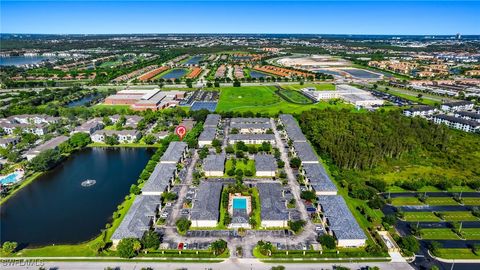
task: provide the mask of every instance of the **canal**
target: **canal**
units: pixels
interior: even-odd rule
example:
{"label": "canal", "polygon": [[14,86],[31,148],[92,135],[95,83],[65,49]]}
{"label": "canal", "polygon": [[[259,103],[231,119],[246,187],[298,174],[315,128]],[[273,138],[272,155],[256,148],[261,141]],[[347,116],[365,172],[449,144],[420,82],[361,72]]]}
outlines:
{"label": "canal", "polygon": [[[1,242],[10,241],[17,241],[20,247],[33,246],[42,246],[56,244],[70,244],[84,242],[97,236],[111,219],[112,214],[128,193],[131,185],[137,181],[138,177],[148,161],[156,149],[132,148],[87,148],[74,154],[57,167],[41,176],[16,194],[1,206],[0,213],[0,220]],[[96,184],[89,187],[82,187],[81,183],[87,179],[96,180]]]}

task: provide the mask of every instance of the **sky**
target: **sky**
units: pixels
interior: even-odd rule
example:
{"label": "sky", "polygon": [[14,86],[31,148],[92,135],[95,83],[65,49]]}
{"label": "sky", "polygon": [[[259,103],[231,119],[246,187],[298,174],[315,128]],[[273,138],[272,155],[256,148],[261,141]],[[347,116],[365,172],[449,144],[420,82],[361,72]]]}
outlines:
{"label": "sky", "polygon": [[0,0],[0,33],[59,34],[120,34],[143,33],[275,33],[330,34],[382,34],[405,35],[480,34],[480,1],[404,1],[400,2],[390,1],[261,1],[173,1],[48,1],[28,1]]}

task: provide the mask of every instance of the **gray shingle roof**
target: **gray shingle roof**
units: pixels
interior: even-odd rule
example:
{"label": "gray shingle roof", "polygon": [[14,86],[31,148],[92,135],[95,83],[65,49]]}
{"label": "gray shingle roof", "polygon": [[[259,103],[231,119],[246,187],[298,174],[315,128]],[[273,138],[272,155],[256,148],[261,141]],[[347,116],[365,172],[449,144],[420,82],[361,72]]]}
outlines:
{"label": "gray shingle roof", "polygon": [[289,218],[288,211],[287,213],[285,202],[282,196],[282,186],[278,183],[258,183],[257,186],[259,193],[261,208],[261,220],[288,220]]}
{"label": "gray shingle roof", "polygon": [[177,169],[176,164],[170,163],[158,163],[147,181],[142,189],[142,192],[164,192],[174,176],[176,169]]}
{"label": "gray shingle roof", "polygon": [[245,129],[262,129],[267,130],[272,128],[270,123],[231,123],[230,128]]}
{"label": "gray shingle roof", "polygon": [[276,159],[271,155],[259,154],[261,155],[255,155],[254,160],[255,158],[255,165],[256,171],[275,171],[277,168]]}
{"label": "gray shingle roof", "polygon": [[223,183],[219,182],[212,182],[202,181],[197,191],[196,196],[193,202],[193,206],[191,212],[191,216],[190,216],[192,220],[219,220],[219,212],[221,193],[223,187]]}
{"label": "gray shingle roof", "polygon": [[53,138],[40,145],[39,145],[34,148],[30,150],[26,153],[27,155],[38,154],[42,152],[43,151],[56,148],[57,147],[62,143],[68,140],[70,138],[66,136],[59,136],[54,138]]}
{"label": "gray shingle roof", "polygon": [[203,163],[203,167],[204,171],[222,171],[223,173],[225,166],[225,160],[226,158],[224,154],[220,154],[216,155],[211,154],[206,157]]}
{"label": "gray shingle roof", "polygon": [[442,105],[452,107],[458,106],[462,106],[474,104],[473,102],[469,101],[457,101],[453,102],[450,102],[442,104]]}
{"label": "gray shingle roof", "polygon": [[337,239],[341,240],[354,239],[366,239],[366,235],[360,227],[353,215],[350,211],[345,201],[342,196],[337,195],[333,196],[318,196],[318,202],[322,209],[324,215],[328,221],[329,227],[334,233]]}
{"label": "gray shingle roof", "polygon": [[480,115],[479,113],[463,111],[459,111],[455,113],[456,117],[458,115],[461,117],[467,117],[473,119],[478,119],[476,120],[480,119]]}
{"label": "gray shingle roof", "polygon": [[433,117],[436,118],[454,123],[459,123],[463,125],[467,125],[472,127],[476,127],[480,126],[480,123],[473,120],[470,120],[462,118],[458,118],[453,116],[443,114],[439,114],[441,115],[437,115]]}
{"label": "gray shingle roof", "polygon": [[318,158],[315,153],[311,146],[308,142],[294,142],[293,145],[294,150],[298,157],[302,162],[302,163],[307,162],[318,162]]}
{"label": "gray shingle roof", "polygon": [[161,202],[161,196],[151,196],[137,195],[135,199],[127,213],[117,229],[116,229],[111,238],[113,240],[120,240],[126,238],[141,238],[145,231],[149,230],[153,219]]}
{"label": "gray shingle roof", "polygon": [[163,162],[173,162],[178,163],[181,159],[185,150],[186,150],[187,146],[188,145],[184,142],[171,142],[162,157],[160,161]]}
{"label": "gray shingle roof", "polygon": [[201,134],[199,136],[198,140],[201,141],[212,141],[214,138],[215,140],[216,132],[216,127],[205,127]]}
{"label": "gray shingle roof", "polygon": [[209,114],[206,119],[204,123],[204,127],[217,127],[218,123],[219,124],[221,117],[220,115],[216,114]]}
{"label": "gray shingle roof", "polygon": [[302,165],[304,171],[306,176],[310,182],[310,184],[316,192],[327,191],[338,191],[335,185],[330,178],[325,170],[325,169],[321,163],[307,163]]}
{"label": "gray shingle roof", "polygon": [[295,142],[306,142],[306,138],[300,128],[297,122],[293,117],[292,115],[288,114],[281,114],[279,117],[289,138],[290,139]]}
{"label": "gray shingle roof", "polygon": [[265,123],[269,124],[270,123],[270,119],[268,118],[257,118],[254,117],[250,118],[231,118],[230,121],[231,124],[236,124],[245,123],[243,124],[249,123],[253,124],[254,123],[260,124],[261,123]]}

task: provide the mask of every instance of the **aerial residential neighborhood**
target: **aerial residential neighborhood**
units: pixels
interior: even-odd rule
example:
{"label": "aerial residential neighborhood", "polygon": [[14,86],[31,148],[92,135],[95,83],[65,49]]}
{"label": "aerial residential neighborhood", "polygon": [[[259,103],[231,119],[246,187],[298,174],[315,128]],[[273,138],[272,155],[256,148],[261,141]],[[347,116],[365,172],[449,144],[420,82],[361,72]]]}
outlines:
{"label": "aerial residential neighborhood", "polygon": [[455,270],[480,269],[480,41],[478,17],[480,6],[477,1],[88,1],[9,1],[0,1],[0,256],[2,269],[231,270],[309,270],[313,269],[346,270]]}

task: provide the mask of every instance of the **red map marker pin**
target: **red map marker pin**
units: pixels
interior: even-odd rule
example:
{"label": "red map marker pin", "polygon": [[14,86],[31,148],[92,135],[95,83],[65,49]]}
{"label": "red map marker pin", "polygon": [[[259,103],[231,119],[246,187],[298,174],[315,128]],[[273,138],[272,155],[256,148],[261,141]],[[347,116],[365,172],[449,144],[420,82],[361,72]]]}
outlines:
{"label": "red map marker pin", "polygon": [[180,125],[176,127],[175,132],[180,138],[180,140],[183,140],[183,138],[186,134],[186,127],[185,127],[181,125]]}

